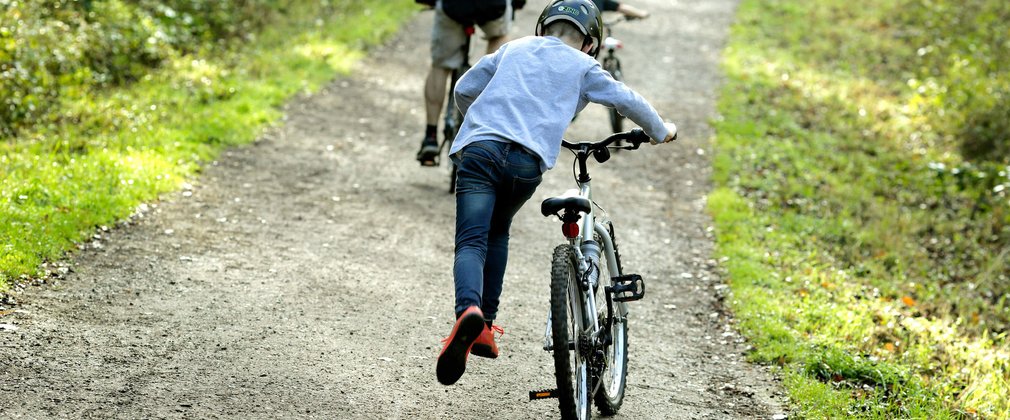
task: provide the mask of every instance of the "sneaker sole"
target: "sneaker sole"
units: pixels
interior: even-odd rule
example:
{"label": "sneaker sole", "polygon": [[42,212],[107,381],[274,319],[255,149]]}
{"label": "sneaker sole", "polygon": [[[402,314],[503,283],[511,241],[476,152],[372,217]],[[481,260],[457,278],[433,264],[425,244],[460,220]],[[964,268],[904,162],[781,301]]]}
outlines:
{"label": "sneaker sole", "polygon": [[428,162],[433,162],[438,155],[440,150],[439,146],[434,144],[430,145],[426,145],[422,146],[420,150],[417,154],[417,159],[423,163]]}
{"label": "sneaker sole", "polygon": [[476,345],[476,344],[471,347],[470,353],[476,356],[480,357],[489,358],[493,359],[499,356],[491,350],[490,346],[482,345]]}
{"label": "sneaker sole", "polygon": [[466,361],[472,344],[483,330],[484,324],[484,318],[478,313],[470,313],[463,316],[459,321],[459,325],[453,338],[439,357],[437,362],[436,371],[438,381],[445,385],[452,385],[461,377],[465,370]]}

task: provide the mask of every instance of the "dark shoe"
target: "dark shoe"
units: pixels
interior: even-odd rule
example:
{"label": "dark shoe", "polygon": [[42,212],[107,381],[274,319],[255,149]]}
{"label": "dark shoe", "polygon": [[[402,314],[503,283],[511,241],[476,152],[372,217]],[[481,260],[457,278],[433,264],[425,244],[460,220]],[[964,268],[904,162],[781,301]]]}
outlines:
{"label": "dark shoe", "polygon": [[481,310],[476,306],[471,306],[458,318],[449,336],[444,340],[445,344],[437,360],[436,372],[438,381],[445,385],[452,385],[462,376],[471,347],[474,342],[486,327]]}
{"label": "dark shoe", "polygon": [[439,152],[439,146],[435,137],[425,137],[422,142],[421,147],[417,155],[417,159],[421,164],[423,166],[437,166],[437,159]]}
{"label": "dark shoe", "polygon": [[489,329],[486,324],[482,332],[474,342],[470,351],[472,355],[488,358],[497,358],[499,353],[495,341],[494,334],[498,333],[500,338],[504,333],[503,328],[497,325],[492,325]]}

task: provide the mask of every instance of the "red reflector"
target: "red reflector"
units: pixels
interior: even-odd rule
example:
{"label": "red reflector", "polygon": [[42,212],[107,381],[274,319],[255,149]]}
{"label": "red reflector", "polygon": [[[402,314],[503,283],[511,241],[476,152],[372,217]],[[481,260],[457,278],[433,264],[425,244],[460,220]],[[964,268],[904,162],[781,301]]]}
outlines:
{"label": "red reflector", "polygon": [[571,239],[577,237],[579,234],[579,227],[578,223],[562,223],[562,231],[565,237]]}

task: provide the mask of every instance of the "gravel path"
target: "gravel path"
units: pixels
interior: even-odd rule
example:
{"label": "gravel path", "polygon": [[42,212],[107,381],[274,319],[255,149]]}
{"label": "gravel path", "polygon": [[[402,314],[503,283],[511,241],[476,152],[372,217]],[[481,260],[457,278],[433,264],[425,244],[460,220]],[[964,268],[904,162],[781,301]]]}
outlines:
{"label": "gravel path", "polygon": [[[549,173],[532,201],[516,216],[509,269],[498,323],[506,329],[499,360],[473,359],[457,385],[444,387],[434,379],[435,358],[451,326],[453,294],[451,275],[454,202],[448,194],[445,168],[421,168],[412,160],[423,123],[421,94],[432,13],[421,13],[387,44],[372,51],[352,77],[339,79],[317,94],[290,102],[285,125],[263,135],[254,145],[228,151],[184,191],[169,196],[123,226],[104,233],[76,255],[72,272],[60,282],[21,293],[17,312],[0,317],[0,323],[17,327],[0,330],[0,418],[551,418],[558,414],[555,400],[527,402],[528,390],[553,387],[551,356],[541,349],[547,300],[550,251],[561,239],[557,221],[538,215],[539,200],[573,187],[566,157]],[[627,43],[622,55],[627,81],[681,128],[680,143],[623,153],[593,170],[597,200],[612,212],[626,268],[647,278],[648,296],[631,305],[629,389],[619,419],[674,418],[771,418],[785,410],[779,385],[765,370],[742,361],[746,345],[730,327],[720,302],[724,290],[715,268],[704,195],[710,186],[709,143],[718,77],[717,60],[737,3],[731,0],[694,1],[638,0],[634,3],[654,12],[650,19],[618,25],[614,34]],[[604,110],[595,106],[579,116],[567,135],[571,139],[598,139],[608,134]],[[539,9],[520,11],[513,36],[530,34]]]}

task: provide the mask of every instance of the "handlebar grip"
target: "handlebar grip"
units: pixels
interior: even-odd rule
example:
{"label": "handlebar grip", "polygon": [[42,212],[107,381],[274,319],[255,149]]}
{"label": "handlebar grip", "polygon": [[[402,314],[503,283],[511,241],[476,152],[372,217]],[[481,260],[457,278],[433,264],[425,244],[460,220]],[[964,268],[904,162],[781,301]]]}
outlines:
{"label": "handlebar grip", "polygon": [[646,134],[642,128],[635,128],[629,131],[626,139],[633,142],[638,143],[650,142],[650,137]]}

